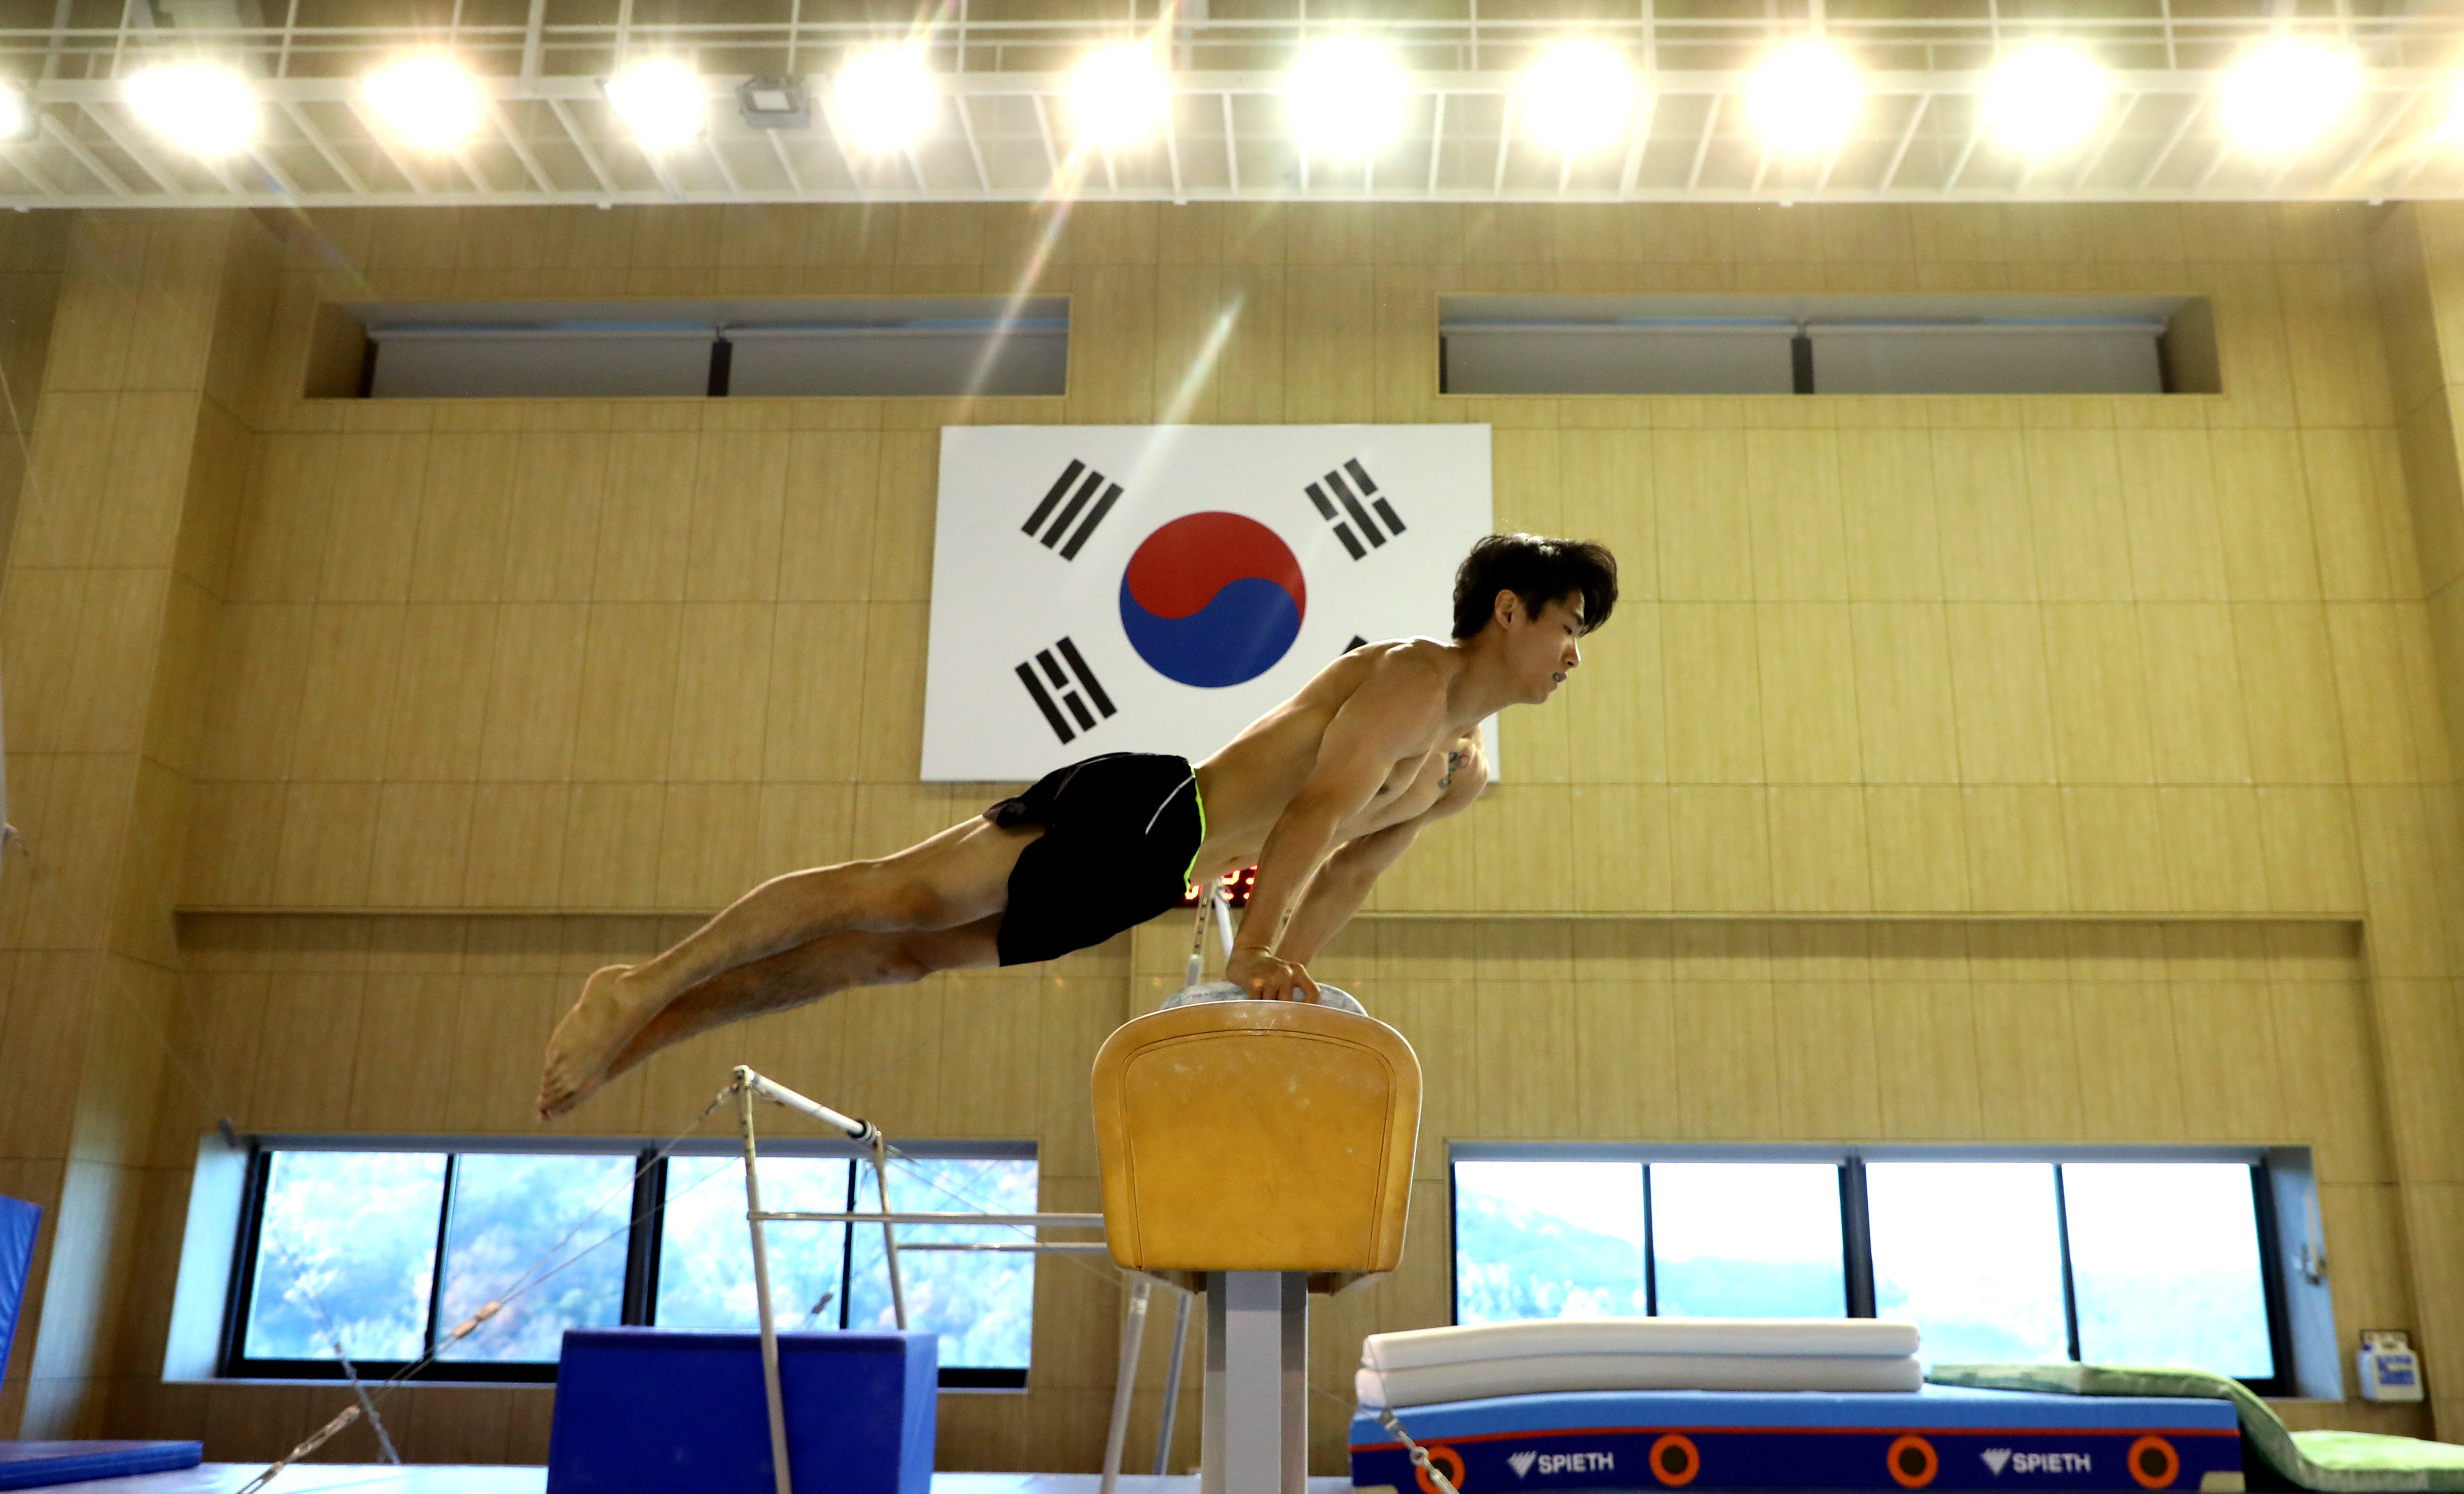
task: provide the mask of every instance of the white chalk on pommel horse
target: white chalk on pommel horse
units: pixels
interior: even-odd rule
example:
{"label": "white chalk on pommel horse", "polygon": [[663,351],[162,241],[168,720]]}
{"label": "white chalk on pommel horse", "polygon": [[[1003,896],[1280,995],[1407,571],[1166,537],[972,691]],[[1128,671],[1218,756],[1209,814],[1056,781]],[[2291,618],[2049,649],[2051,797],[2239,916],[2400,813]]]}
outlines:
{"label": "white chalk on pommel horse", "polygon": [[1107,1242],[1115,1263],[1207,1296],[1207,1331],[1200,1462],[1202,1494],[1303,1494],[1307,1466],[1307,1293],[1338,1291],[1395,1268],[1402,1247],[1419,1110],[1420,1067],[1402,1035],[1371,1018],[1296,1001],[1233,1000],[1156,1011],[1119,1027],[1099,1050],[1091,1076]]}

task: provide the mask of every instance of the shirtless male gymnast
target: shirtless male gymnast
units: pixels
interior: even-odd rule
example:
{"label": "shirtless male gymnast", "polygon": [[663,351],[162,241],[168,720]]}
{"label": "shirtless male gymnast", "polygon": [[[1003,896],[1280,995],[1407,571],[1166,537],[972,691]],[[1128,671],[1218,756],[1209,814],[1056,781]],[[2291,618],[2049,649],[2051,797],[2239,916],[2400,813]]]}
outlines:
{"label": "shirtless male gymnast", "polygon": [[1316,999],[1305,964],[1355,912],[1377,875],[1410,846],[1424,824],[1464,809],[1487,783],[1479,723],[1507,705],[1544,703],[1580,661],[1578,639],[1606,621],[1617,597],[1615,558],[1598,544],[1501,534],[1477,541],[1456,575],[1451,642],[1421,638],[1367,645],[1348,652],[1201,764],[1162,755],[1109,754],[1055,770],[1023,793],[891,857],[791,872],[761,884],[671,949],[644,964],[600,969],[552,1037],[538,1103],[542,1119],[560,1115],[652,1052],[703,1030],[855,986],[910,983],[936,971],[1041,961],[1096,944],[1171,909],[1194,887],[1254,863],[1259,870],[1225,978],[1264,999]]}

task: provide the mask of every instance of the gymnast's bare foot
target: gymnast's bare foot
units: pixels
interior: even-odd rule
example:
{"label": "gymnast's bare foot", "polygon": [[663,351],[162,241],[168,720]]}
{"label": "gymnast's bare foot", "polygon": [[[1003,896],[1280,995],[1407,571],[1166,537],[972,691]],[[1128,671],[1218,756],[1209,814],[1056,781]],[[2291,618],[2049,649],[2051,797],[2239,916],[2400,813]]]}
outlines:
{"label": "gymnast's bare foot", "polygon": [[589,976],[580,1000],[560,1023],[551,1038],[538,1100],[540,1119],[555,1119],[584,1100],[609,1077],[617,1058],[665,1003],[654,992],[634,990],[626,978],[635,967],[612,964]]}

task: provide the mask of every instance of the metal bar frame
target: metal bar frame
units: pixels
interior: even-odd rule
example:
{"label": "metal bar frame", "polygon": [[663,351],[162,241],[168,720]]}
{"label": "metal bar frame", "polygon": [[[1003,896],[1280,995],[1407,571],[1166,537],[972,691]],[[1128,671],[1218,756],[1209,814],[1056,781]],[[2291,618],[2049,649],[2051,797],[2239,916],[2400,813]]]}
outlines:
{"label": "metal bar frame", "polygon": [[[956,1211],[893,1211],[887,1185],[888,1141],[875,1124],[845,1115],[760,1075],[747,1066],[737,1066],[717,1101],[736,1100],[745,1174],[746,1218],[754,1271],[759,1330],[776,1494],[793,1494],[765,1233],[769,1222],[877,1222],[882,1228],[895,1320],[901,1332],[909,1328],[898,1256],[903,1249],[1024,1249],[1054,1253],[1089,1253],[1110,1248],[1099,1241],[1046,1242],[929,1242],[900,1246],[894,1229],[899,1222],[1037,1225],[1102,1229],[1101,1214],[984,1214]],[[877,1212],[769,1211],[761,1206],[753,1102],[766,1099],[821,1123],[869,1151],[876,1180]],[[1125,1409],[1116,1406],[1111,1439],[1117,1444],[1126,1427]],[[1117,1445],[1111,1465],[1117,1471]]]}

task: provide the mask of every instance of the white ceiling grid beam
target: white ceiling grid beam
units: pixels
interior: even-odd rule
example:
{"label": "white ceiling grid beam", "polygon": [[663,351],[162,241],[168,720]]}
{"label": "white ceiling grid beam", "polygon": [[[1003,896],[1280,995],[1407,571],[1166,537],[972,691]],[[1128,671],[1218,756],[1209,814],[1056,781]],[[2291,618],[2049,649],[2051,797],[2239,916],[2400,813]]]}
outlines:
{"label": "white ceiling grid beam", "polygon": [[2410,98],[2397,98],[2387,108],[2377,128],[2369,133],[2362,144],[2349,154],[2328,180],[2328,192],[2340,191],[2375,158],[2387,138],[2413,111],[2415,100]]}
{"label": "white ceiling grid beam", "polygon": [[1501,100],[1501,116],[1492,187],[1492,197],[1502,197],[1513,133],[1513,95],[1507,94]]}
{"label": "white ceiling grid beam", "polygon": [[[952,98],[962,135],[973,164],[979,192],[990,192],[992,185],[982,149],[966,98],[962,95]],[[773,144],[780,149],[782,166],[785,163],[783,147],[779,141],[779,132],[772,132]],[[789,168],[790,182],[794,184],[794,172]]]}
{"label": "white ceiling grid beam", "polygon": [[297,103],[286,100],[281,105],[282,111],[296,129],[354,195],[368,196],[367,185],[324,137]]}
{"label": "white ceiling grid beam", "polygon": [[343,101],[350,114],[368,134],[382,155],[415,194],[421,196],[432,195],[433,187],[394,146],[382,123],[371,118],[363,99],[350,98]]}
{"label": "white ceiling grid beam", "polygon": [[1617,200],[1631,201],[1649,142],[1651,125],[1654,120],[1660,96],[1656,90],[1645,90],[1631,124],[1626,155],[1620,170]]}
{"label": "white ceiling grid beam", "polygon": [[[774,155],[791,192],[800,199],[806,195],[806,190],[782,141],[783,131],[765,131]],[[989,181],[982,181],[981,160],[978,156],[978,173],[982,186],[989,187]],[[972,149],[973,141],[971,136],[969,143]]]}
{"label": "white ceiling grid beam", "polygon": [[2132,94],[2123,99],[2119,107],[2110,108],[2111,117],[2094,147],[2083,154],[2079,168],[2071,180],[2068,190],[2072,194],[2079,193],[2093,177],[2120,138],[2128,118],[2145,96],[2141,94]]}
{"label": "white ceiling grid beam", "polygon": [[[385,133],[358,105],[361,60],[432,35],[405,26],[299,27],[295,0],[281,27],[189,34],[251,58],[268,119],[288,121],[248,166],[193,162],[127,119],[114,61],[133,62],[162,37],[125,27],[0,28],[0,52],[22,59],[44,122],[0,206],[583,202],[655,201],[1024,200],[1080,190],[1125,200],[1721,201],[1940,201],[2180,200],[2219,194],[2318,201],[2392,195],[2424,182],[2434,195],[2464,196],[2463,151],[2430,143],[2431,98],[2455,86],[2451,70],[2412,64],[2464,53],[2464,12],[2424,5],[2406,15],[2292,19],[2299,32],[2339,38],[2361,54],[2369,99],[2327,150],[2244,169],[2233,164],[2212,97],[2233,54],[2284,22],[2268,14],[2174,17],[2164,0],[2150,16],[2065,19],[2063,33],[2127,64],[2113,71],[2114,101],[2088,149],[2017,174],[1977,168],[1973,132],[1951,161],[1934,151],[1942,108],[1981,94],[1997,40],[2046,32],[2050,25],[1995,16],[1824,18],[1830,39],[1889,64],[1864,75],[1870,99],[1896,99],[1905,114],[1889,135],[1851,143],[1815,163],[1758,156],[1750,187],[1735,177],[1757,143],[1738,126],[1720,132],[1741,73],[1780,24],[1758,16],[1595,19],[1579,27],[1650,63],[1650,86],[1617,155],[1547,166],[1542,152],[1518,165],[1512,57],[1569,28],[1567,17],[1456,19],[1378,21],[1372,31],[1425,56],[1454,52],[1455,68],[1416,74],[1432,114],[1426,158],[1388,184],[1303,161],[1298,190],[1281,167],[1243,180],[1238,110],[1284,88],[1281,72],[1253,65],[1310,33],[1307,17],[1225,20],[1187,13],[1177,29],[1176,108],[1155,156],[1107,157],[1101,185],[1089,182],[1094,163],[1060,151],[1050,112],[1067,99],[1056,58],[1108,32],[1100,20],[968,22],[963,59],[948,28],[931,41],[952,107],[906,166],[914,187],[877,183],[850,157],[847,187],[827,182],[821,152],[773,135],[766,143],[779,168],[741,169],[727,158],[734,138],[704,141],[711,165],[644,155],[659,191],[625,187],[602,150],[623,141],[593,113],[597,148],[571,106],[604,104],[595,76],[551,71],[626,46],[714,50],[795,44],[803,72],[824,74],[835,54],[904,32],[861,21],[687,21],[636,29],[624,3],[614,24],[551,25],[547,0],[526,0],[504,24],[461,27],[453,43],[480,74],[495,130],[518,170],[489,143],[433,166]],[[996,97],[1032,108],[1049,174],[1041,184],[1023,179],[974,106]],[[1221,186],[1183,155],[1177,107],[1219,110],[1225,120]],[[1702,129],[1686,161],[1682,141],[1654,142],[1655,108],[1679,93],[1703,100]],[[595,191],[545,140],[520,136],[517,102],[545,103],[597,185]],[[2127,133],[2160,95],[2180,114],[2151,137]],[[341,104],[368,137],[324,128],[315,110]],[[1486,175],[1445,165],[1450,125]],[[968,164],[952,160],[926,171],[928,151],[962,143]],[[94,149],[78,137],[75,109],[98,121]],[[714,105],[726,99],[736,78],[705,78]],[[1297,159],[1280,134],[1262,141],[1284,162]],[[1713,147],[1724,152],[1720,186],[1706,186]],[[1040,70],[1001,70],[1024,55]],[[1484,100],[1468,119],[1458,102]]]}
{"label": "white ceiling grid beam", "polygon": [[2151,155],[2132,187],[2133,195],[2145,194],[2159,172],[2188,134],[2191,126],[2206,112],[2201,101],[2194,99],[2161,148]]}
{"label": "white ceiling grid beam", "polygon": [[1692,160],[1685,185],[1685,192],[1690,195],[1697,191],[1705,166],[1708,152],[1713,142],[1718,119],[1727,95],[1714,94],[1705,113],[1705,120]]}
{"label": "white ceiling grid beam", "polygon": [[88,107],[85,112],[139,167],[167,194],[176,200],[186,202],[192,200],[194,194],[181,185],[154,161],[150,152],[140,147],[114,116],[113,107],[107,106]]}
{"label": "white ceiling grid beam", "polygon": [[31,159],[32,152],[11,152],[1,158],[8,166],[31,184],[36,192],[46,196],[62,196],[58,184],[36,166]]}
{"label": "white ceiling grid beam", "polygon": [[1177,110],[1173,100],[1167,99],[1163,121],[1172,199],[1177,205],[1187,202],[1183,184],[1176,118]]}
{"label": "white ceiling grid beam", "polygon": [[1875,195],[1881,196],[1888,194],[1935,96],[1926,93],[1919,99],[1875,189]]}
{"label": "white ceiling grid beam", "polygon": [[562,99],[549,99],[551,111],[566,132],[568,139],[592,173],[604,194],[616,194],[619,189],[611,175],[578,125]]}
{"label": "white ceiling grid beam", "polygon": [[497,100],[492,99],[486,101],[486,112],[500,137],[521,165],[536,187],[542,194],[553,196],[558,191],[552,180],[535,154],[519,135],[511,117]]}
{"label": "white ceiling grid beam", "polygon": [[115,197],[125,200],[133,195],[130,187],[113,171],[48,110],[39,114],[43,135],[60,145],[87,171],[100,181]]}
{"label": "white ceiling grid beam", "polygon": [[[1237,197],[1242,193],[1233,99],[1229,91],[1221,94],[1227,175],[1230,194]],[[1433,158],[1431,190],[1435,188],[1435,166]],[[1048,129],[1045,138],[1047,156],[1050,150]],[[1039,103],[1038,116],[1040,124],[1043,121],[1043,112]]]}

